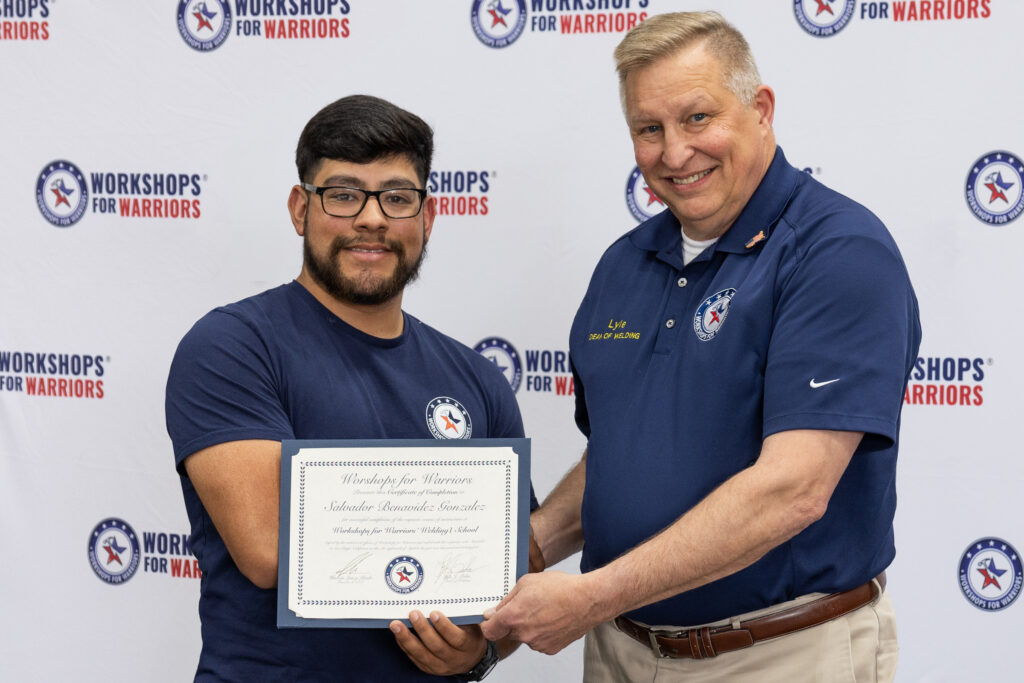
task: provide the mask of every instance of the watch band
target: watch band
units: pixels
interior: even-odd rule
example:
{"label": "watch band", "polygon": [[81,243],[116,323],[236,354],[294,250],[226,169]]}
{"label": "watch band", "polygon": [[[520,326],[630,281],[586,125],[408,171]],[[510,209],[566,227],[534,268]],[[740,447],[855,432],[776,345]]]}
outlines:
{"label": "watch band", "polygon": [[493,669],[499,660],[497,646],[496,642],[488,640],[486,650],[482,659],[469,671],[463,674],[454,675],[456,679],[462,681],[482,681]]}

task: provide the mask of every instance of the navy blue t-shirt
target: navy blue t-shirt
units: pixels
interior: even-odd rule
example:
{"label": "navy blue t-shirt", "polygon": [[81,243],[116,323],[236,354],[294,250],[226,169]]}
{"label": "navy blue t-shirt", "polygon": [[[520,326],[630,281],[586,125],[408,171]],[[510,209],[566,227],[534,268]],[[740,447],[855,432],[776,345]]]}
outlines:
{"label": "navy blue t-shirt", "polygon": [[582,517],[585,541],[581,569],[599,568],[668,526],[731,476],[755,463],[767,435],[793,429],[864,431],[865,436],[834,493],[823,518],[746,569],[712,583],[634,611],[630,616],[650,624],[698,625],[770,606],[810,592],[837,592],[867,582],[894,558],[895,471],[902,395],[921,340],[917,303],[900,253],[884,225],[868,210],[790,166],[779,149],[764,179],[735,223],[717,242],[684,267],[679,222],[666,210],[617,240],[601,258],[571,330],[570,351],[577,389],[577,423],[589,440]]}
{"label": "navy blue t-shirt", "polygon": [[433,438],[427,422],[428,403],[439,396],[455,399],[463,407],[472,438],[523,438],[522,419],[510,385],[489,360],[406,314],[403,335],[394,339],[379,339],[357,330],[336,317],[296,281],[213,311],[201,319],[181,341],[171,366],[166,395],[166,417],[191,527],[190,543],[203,573],[199,608],[202,625],[203,645],[196,680],[269,681],[345,681],[442,680],[420,672],[397,645],[388,629],[276,629],[277,589],[259,589],[239,572],[185,472],[183,462],[190,454],[212,445],[236,440]]}

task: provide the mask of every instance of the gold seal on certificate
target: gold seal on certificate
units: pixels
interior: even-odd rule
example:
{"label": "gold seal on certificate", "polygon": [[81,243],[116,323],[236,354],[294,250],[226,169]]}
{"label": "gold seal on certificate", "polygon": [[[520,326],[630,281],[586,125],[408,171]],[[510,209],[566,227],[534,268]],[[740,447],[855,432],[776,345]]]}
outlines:
{"label": "gold seal on certificate", "polygon": [[281,515],[279,556],[278,627],[386,627],[391,620],[406,618],[411,610],[440,611],[457,623],[479,622],[483,611],[499,602],[526,570],[529,503],[529,439],[468,439],[464,440],[284,441],[282,448]]}

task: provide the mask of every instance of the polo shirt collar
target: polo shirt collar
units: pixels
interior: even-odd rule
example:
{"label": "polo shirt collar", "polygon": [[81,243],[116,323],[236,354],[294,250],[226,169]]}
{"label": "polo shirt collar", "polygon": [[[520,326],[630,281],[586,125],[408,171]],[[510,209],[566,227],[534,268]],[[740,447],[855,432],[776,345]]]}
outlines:
{"label": "polo shirt collar", "polygon": [[[714,246],[714,250],[735,253],[748,252],[767,241],[775,224],[778,220],[796,189],[801,174],[787,162],[781,147],[777,147],[772,163],[758,187],[734,223]],[[629,234],[630,242],[639,249],[658,252],[659,259],[677,267],[682,268],[680,224],[670,210],[665,210],[639,226]]]}

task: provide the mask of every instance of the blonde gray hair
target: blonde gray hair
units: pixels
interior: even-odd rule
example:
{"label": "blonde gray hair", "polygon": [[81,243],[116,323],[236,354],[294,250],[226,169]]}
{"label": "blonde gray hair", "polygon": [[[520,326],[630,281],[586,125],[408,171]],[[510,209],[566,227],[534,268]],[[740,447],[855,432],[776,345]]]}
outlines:
{"label": "blonde gray hair", "polygon": [[753,103],[761,78],[747,42],[741,33],[731,25],[716,11],[682,12],[657,15],[647,19],[629,31],[614,51],[614,56],[619,79],[620,97],[625,111],[625,83],[629,74],[646,67],[658,60],[693,46],[701,45],[722,65],[723,85],[748,107]]}

